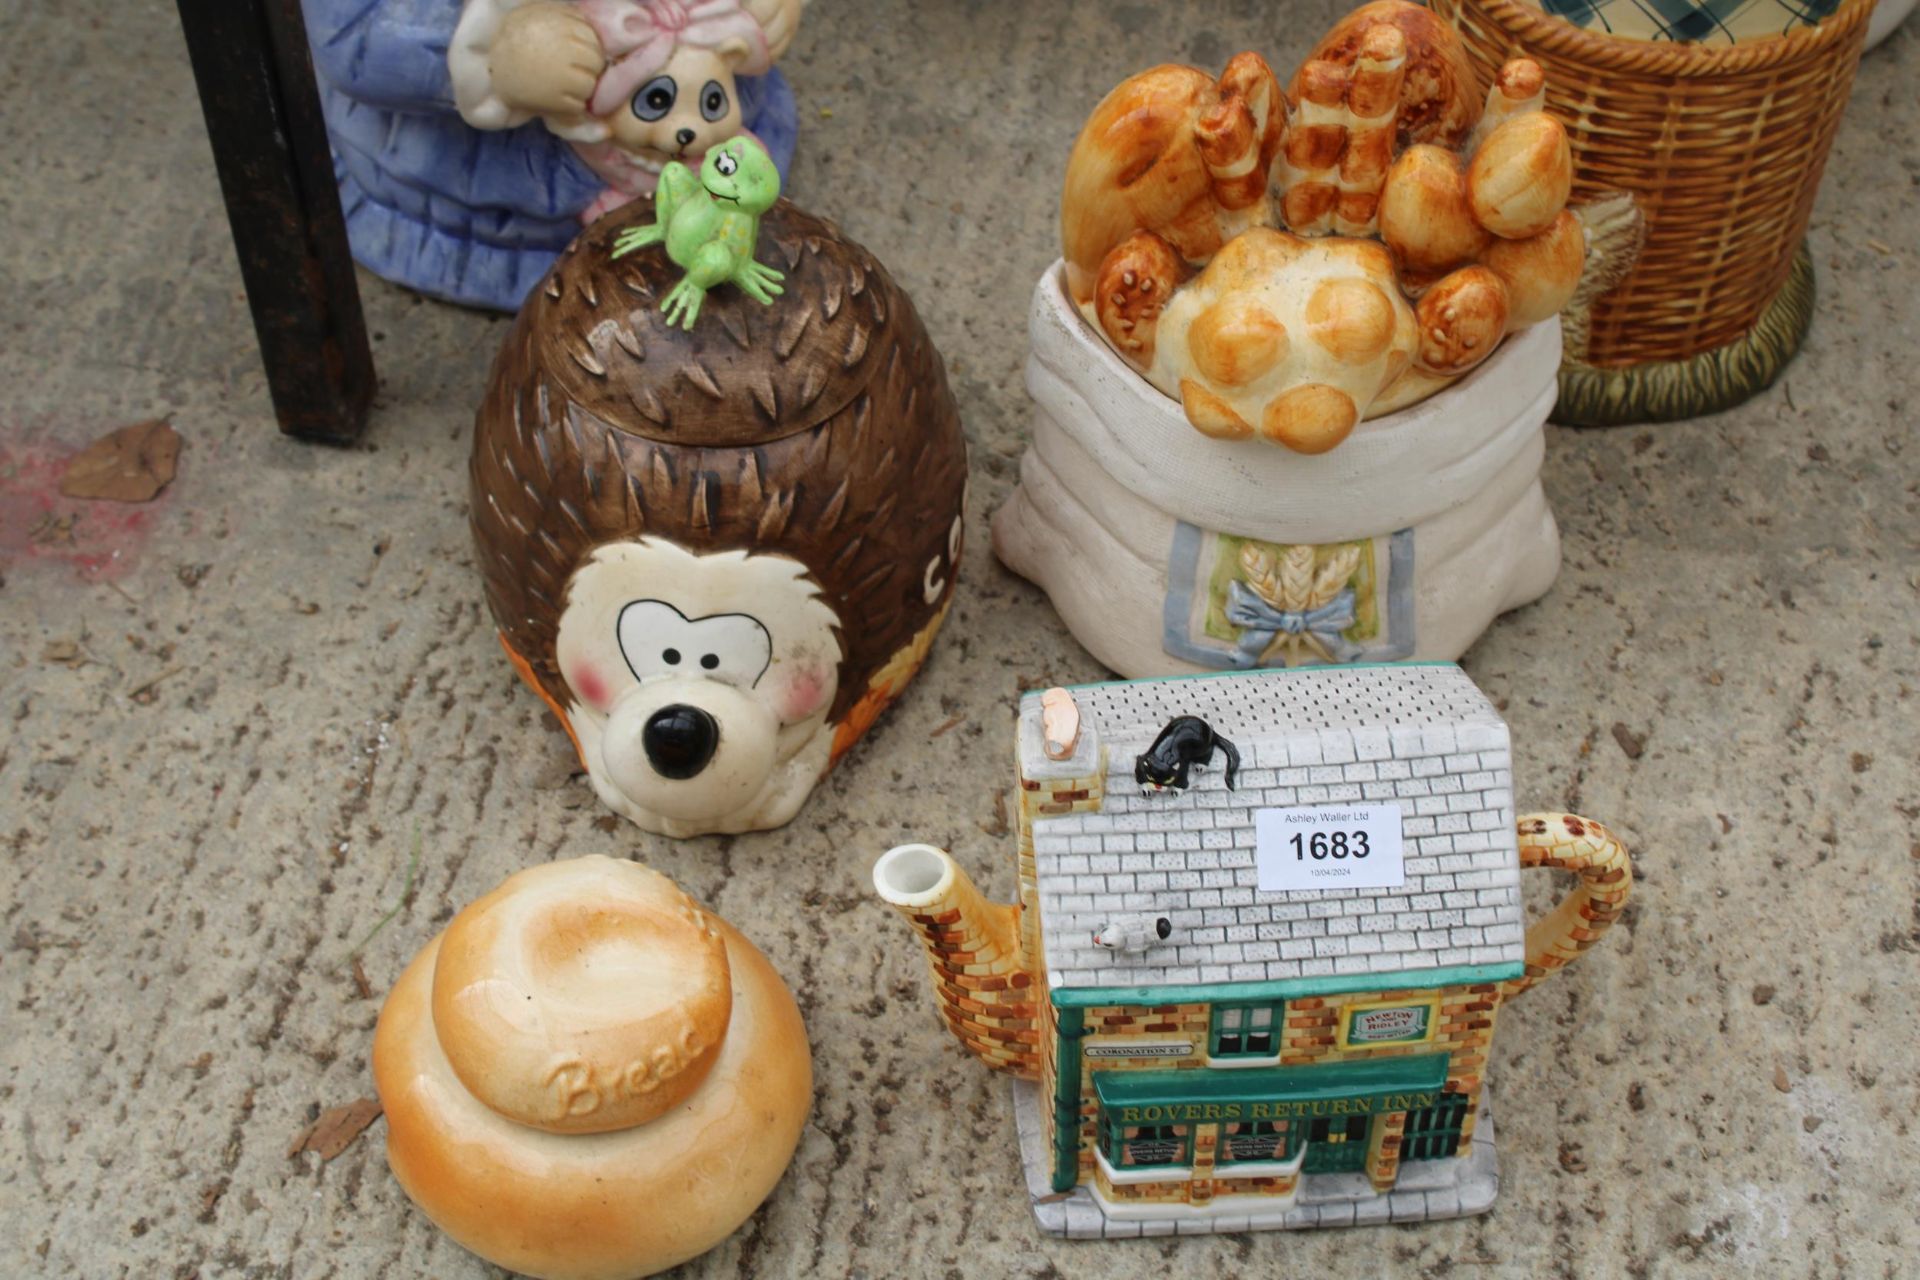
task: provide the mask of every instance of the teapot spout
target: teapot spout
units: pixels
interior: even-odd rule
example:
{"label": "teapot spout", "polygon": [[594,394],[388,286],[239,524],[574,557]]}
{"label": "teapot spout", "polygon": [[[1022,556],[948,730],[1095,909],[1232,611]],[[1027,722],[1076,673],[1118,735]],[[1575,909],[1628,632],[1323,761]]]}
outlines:
{"label": "teapot spout", "polygon": [[893,847],[877,861],[872,874],[877,894],[913,925],[927,954],[943,1021],[973,1054],[991,1068],[1033,1080],[1039,1077],[1040,987],[1019,942],[1019,906],[989,903],[946,851],[923,843]]}

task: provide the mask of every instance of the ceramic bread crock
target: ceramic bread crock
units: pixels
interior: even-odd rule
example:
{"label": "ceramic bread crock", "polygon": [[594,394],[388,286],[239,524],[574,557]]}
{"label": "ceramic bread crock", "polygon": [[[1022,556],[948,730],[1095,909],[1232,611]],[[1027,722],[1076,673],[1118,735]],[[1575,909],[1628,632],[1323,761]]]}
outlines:
{"label": "ceramic bread crock", "polygon": [[730,925],[698,907],[662,875],[631,863],[595,856],[522,870],[461,912],[408,966],[386,1000],[375,1031],[372,1071],[388,1123],[388,1163],[406,1193],[448,1236],[488,1261],[545,1280],[627,1280],[661,1271],[709,1250],[740,1226],[770,1193],[792,1156],[811,1101],[811,1066],[805,1031],[792,996],[760,952]]}
{"label": "ceramic bread crock", "polygon": [[[873,867],[875,890],[911,924],[927,955],[942,1020],[978,1060],[1012,1077],[1029,1204],[1043,1230],[1087,1238],[1305,1228],[1453,1217],[1488,1210],[1500,1187],[1486,1075],[1497,1018],[1505,1003],[1588,950],[1624,909],[1633,881],[1627,851],[1604,826],[1568,813],[1513,814],[1510,733],[1484,695],[1452,664],[1393,664],[1115,682],[1027,696],[1017,729],[1017,905],[987,902],[948,852],[923,843],[892,848]],[[1522,909],[1522,870],[1541,866],[1575,874],[1573,892],[1530,926]],[[1525,1145],[1503,1131],[1502,1161]]]}
{"label": "ceramic bread crock", "polygon": [[[1034,291],[1026,379],[1033,403],[1031,441],[1015,492],[993,518],[994,551],[1007,566],[1041,586],[1074,635],[1102,665],[1129,677],[1320,661],[1456,658],[1501,613],[1539,598],[1555,581],[1560,559],[1558,531],[1539,479],[1561,348],[1558,322],[1543,322],[1510,339],[1480,370],[1415,406],[1360,424],[1338,450],[1309,457],[1251,443],[1220,451],[1197,443],[1180,406],[1134,374],[1072,309],[1057,270]],[[1261,568],[1301,561],[1297,600],[1274,594],[1280,626],[1262,626],[1233,606],[1248,591],[1246,561]],[[1284,631],[1287,612],[1298,614],[1299,630]]]}
{"label": "ceramic bread crock", "polygon": [[1561,313],[1579,314],[1631,259],[1639,226],[1631,201],[1616,197],[1571,206],[1572,160],[1564,126],[1545,110],[1541,67],[1515,58],[1481,81],[1456,34],[1419,5],[1383,0],[1350,13],[1324,38],[1285,89],[1259,54],[1237,54],[1219,75],[1168,64],[1130,77],[1094,108],[1067,161],[1061,216],[1063,258],[1038,282],[1029,319],[1033,441],[1014,494],[994,517],[994,549],[1008,566],[1045,588],[1076,637],[1102,662],[1130,678],[1249,667],[1457,657],[1498,613],[1539,597],[1557,574],[1559,543],[1539,479],[1561,352]]}
{"label": "ceramic bread crock", "polygon": [[[701,174],[674,165],[671,203],[642,196],[585,232],[526,303],[500,352],[476,422],[471,464],[471,520],[488,602],[513,665],[567,726],[600,799],[647,830],[677,836],[771,828],[791,819],[821,776],[904,688],[925,659],[951,602],[961,549],[967,449],[941,360],[908,298],[873,257],[829,224],[767,194],[757,229],[741,223],[727,252],[699,242],[711,208],[700,184],[777,180],[759,148],[740,138],[708,153]],[[706,272],[731,255],[737,275],[722,281]]]}

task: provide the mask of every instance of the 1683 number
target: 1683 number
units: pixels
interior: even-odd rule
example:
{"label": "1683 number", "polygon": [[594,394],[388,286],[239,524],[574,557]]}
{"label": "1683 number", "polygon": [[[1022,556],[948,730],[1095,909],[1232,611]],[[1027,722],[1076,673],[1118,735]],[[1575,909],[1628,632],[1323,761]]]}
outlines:
{"label": "1683 number", "polygon": [[1295,832],[1289,840],[1297,861],[1303,861],[1310,857],[1315,860],[1338,859],[1365,859],[1371,851],[1367,830],[1349,830],[1317,831],[1310,836]]}

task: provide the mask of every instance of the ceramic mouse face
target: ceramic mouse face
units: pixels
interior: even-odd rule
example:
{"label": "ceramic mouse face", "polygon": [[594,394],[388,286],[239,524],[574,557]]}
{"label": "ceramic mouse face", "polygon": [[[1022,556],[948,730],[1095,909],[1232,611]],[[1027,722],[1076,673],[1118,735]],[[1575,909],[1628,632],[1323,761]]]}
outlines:
{"label": "ceramic mouse face", "polygon": [[615,142],[627,151],[639,153],[656,164],[672,159],[695,161],[721,141],[738,135],[743,127],[733,67],[746,53],[745,46],[731,41],[717,50],[686,44],[677,47],[665,66],[639,86],[630,99],[603,118]]}
{"label": "ceramic mouse face", "polygon": [[836,694],[841,653],[836,618],[799,562],[781,555],[726,552],[698,555],[657,536],[599,547],[573,577],[554,646],[560,670],[573,696],[567,715],[595,790],[608,805],[647,829],[673,835],[770,827],[791,818],[827,766],[832,734],[826,716]]}

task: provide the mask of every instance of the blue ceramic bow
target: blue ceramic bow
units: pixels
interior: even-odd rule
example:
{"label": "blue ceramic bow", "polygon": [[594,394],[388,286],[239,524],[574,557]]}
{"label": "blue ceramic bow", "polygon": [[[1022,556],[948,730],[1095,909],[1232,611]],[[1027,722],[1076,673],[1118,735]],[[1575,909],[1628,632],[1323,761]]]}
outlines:
{"label": "blue ceramic bow", "polygon": [[1311,635],[1338,662],[1352,661],[1361,654],[1361,647],[1340,634],[1356,622],[1354,591],[1345,587],[1323,606],[1309,610],[1284,610],[1273,607],[1238,579],[1229,584],[1225,614],[1228,622],[1242,631],[1233,656],[1236,667],[1252,667],[1279,633]]}

